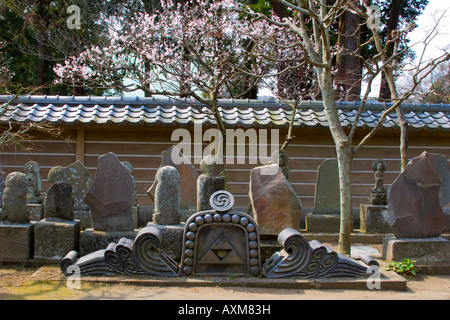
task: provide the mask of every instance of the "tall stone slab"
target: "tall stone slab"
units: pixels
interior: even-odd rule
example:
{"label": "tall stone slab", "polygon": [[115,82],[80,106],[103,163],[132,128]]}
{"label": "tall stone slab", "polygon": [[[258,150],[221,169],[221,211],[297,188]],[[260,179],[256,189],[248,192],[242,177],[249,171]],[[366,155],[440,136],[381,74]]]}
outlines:
{"label": "tall stone slab", "polygon": [[200,167],[202,173],[197,180],[197,211],[210,210],[211,208],[209,200],[212,194],[217,191],[225,189],[225,179],[221,174],[224,168],[224,166],[220,158],[215,156],[210,155],[201,160]]}
{"label": "tall stone slab", "polygon": [[390,187],[388,194],[388,221],[396,238],[432,238],[439,237],[444,227],[444,214],[441,206],[440,191],[442,183],[446,177],[438,169],[436,162],[441,160],[441,156],[425,152],[419,156],[411,160],[406,167],[403,173],[400,174]]}
{"label": "tall stone slab", "polygon": [[[302,205],[294,190],[283,172],[277,164],[253,168],[250,174],[249,196],[251,201],[255,220],[258,225],[261,234],[274,235],[278,235],[283,229],[288,228],[298,229],[299,227],[302,214]],[[269,172],[274,174],[267,174]]]}
{"label": "tall stone slab", "polygon": [[155,196],[155,212],[153,216],[153,222],[162,225],[175,225],[180,223],[180,214],[179,209],[180,203],[179,174],[176,168],[169,166],[164,166],[158,170],[156,176],[157,184]]}
{"label": "tall stone slab", "polygon": [[[177,169],[179,175],[180,197],[180,208],[185,209],[196,206],[197,180],[199,175],[191,163],[181,152],[176,146],[173,146],[161,153],[161,161],[160,168],[166,166],[171,166]],[[147,194],[154,200],[157,184],[156,179],[152,186],[148,189]]]}
{"label": "tall stone slab", "polygon": [[337,159],[326,159],[318,167],[316,182],[314,203],[313,212],[308,214],[305,218],[307,230],[313,232],[339,232],[340,226],[340,188],[338,167],[338,163]]}
{"label": "tall stone slab", "polygon": [[34,227],[34,257],[38,259],[53,260],[61,260],[70,250],[79,250],[80,226],[80,222],[74,219],[74,203],[72,195],[72,187],[67,181],[62,180],[53,184],[48,190],[45,198],[44,215],[44,219],[37,222]]}
{"label": "tall stone slab", "polygon": [[133,180],[128,170],[113,153],[108,153],[99,157],[96,176],[85,198],[85,202],[87,203],[90,210],[94,230],[105,231],[121,231],[134,230],[132,207],[134,187]]}
{"label": "tall stone slab", "polygon": [[80,220],[80,227],[84,229],[92,227],[92,223],[88,206],[84,201],[86,195],[92,183],[92,178],[90,172],[84,165],[84,164],[77,160],[77,161],[66,167],[58,166],[55,167],[50,170],[48,176],[48,182],[55,183],[61,181],[65,181],[70,184],[72,188],[73,206],[75,219]]}

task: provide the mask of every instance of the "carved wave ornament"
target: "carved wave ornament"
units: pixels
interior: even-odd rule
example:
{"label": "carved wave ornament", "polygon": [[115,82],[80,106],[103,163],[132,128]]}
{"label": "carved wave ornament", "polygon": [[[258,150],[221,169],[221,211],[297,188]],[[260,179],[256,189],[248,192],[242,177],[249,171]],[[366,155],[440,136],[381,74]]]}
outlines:
{"label": "carved wave ornament", "polygon": [[110,243],[106,249],[97,251],[79,258],[77,251],[71,251],[61,260],[60,268],[67,277],[78,271],[82,276],[95,275],[144,275],[173,277],[178,276],[207,275],[231,275],[256,276],[261,274],[268,278],[302,277],[309,278],[346,277],[367,277],[372,275],[368,265],[373,264],[371,260],[365,266],[352,259],[337,253],[328,247],[315,240],[309,242],[296,229],[286,228],[279,234],[278,239],[283,249],[275,253],[262,266],[258,226],[252,217],[245,213],[231,210],[235,200],[229,192],[221,190],[214,193],[210,198],[211,210],[198,212],[190,216],[184,226],[181,262],[180,266],[160,248],[162,231],[153,226],[147,226],[140,231],[134,240],[123,238],[116,243]]}

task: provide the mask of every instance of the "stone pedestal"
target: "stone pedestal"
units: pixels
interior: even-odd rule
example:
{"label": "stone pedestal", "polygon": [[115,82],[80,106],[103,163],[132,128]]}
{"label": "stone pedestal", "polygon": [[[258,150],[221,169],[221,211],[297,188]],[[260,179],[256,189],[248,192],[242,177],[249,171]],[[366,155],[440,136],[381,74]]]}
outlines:
{"label": "stone pedestal", "polygon": [[33,231],[34,225],[30,223],[22,224],[15,223],[11,224],[4,223],[0,223],[0,261],[13,261],[15,262],[26,261],[33,258],[33,239],[34,235]]}
{"label": "stone pedestal", "polygon": [[441,265],[450,265],[450,241],[442,238],[385,238],[383,242],[383,248],[382,252],[384,260],[388,262],[395,261],[401,261],[406,258],[416,260],[416,265],[426,265],[430,266]]}
{"label": "stone pedestal", "polygon": [[161,244],[159,245],[159,249],[163,250],[166,254],[170,255],[173,259],[179,262],[181,258],[182,250],[183,232],[186,224],[170,225],[160,225],[149,222],[146,226],[152,226],[156,228],[161,231]]}
{"label": "stone pedestal", "polygon": [[360,204],[360,228],[361,232],[366,233],[391,233],[391,228],[387,221],[387,206],[378,205],[374,205]]}
{"label": "stone pedestal", "polygon": [[42,204],[27,204],[29,216],[30,221],[39,221],[43,219],[44,217],[44,205]]}
{"label": "stone pedestal", "polygon": [[135,239],[139,231],[138,229],[127,231],[103,231],[95,230],[92,228],[88,228],[80,233],[80,252],[79,250],[80,257],[96,251],[104,249],[112,242],[118,242],[122,238]]}
{"label": "stone pedestal", "polygon": [[306,230],[309,232],[338,233],[340,229],[340,216],[336,214],[324,214],[308,213],[305,218]]}
{"label": "stone pedestal", "polygon": [[80,226],[80,222],[77,220],[64,220],[57,218],[46,218],[36,223],[34,228],[35,232],[34,253],[34,257],[38,259],[53,260],[61,260],[66,254],[72,250],[79,251]]}

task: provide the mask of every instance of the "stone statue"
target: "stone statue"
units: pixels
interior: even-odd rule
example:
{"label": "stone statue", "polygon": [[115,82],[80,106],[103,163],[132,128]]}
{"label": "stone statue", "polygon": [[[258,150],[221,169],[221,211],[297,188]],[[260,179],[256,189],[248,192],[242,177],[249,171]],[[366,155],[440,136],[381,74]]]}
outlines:
{"label": "stone statue", "polygon": [[155,193],[155,206],[153,218],[153,222],[156,224],[165,225],[175,225],[180,223],[180,216],[179,207],[180,203],[179,174],[177,169],[171,166],[166,166],[159,168],[156,174],[156,179],[158,182]]}
{"label": "stone statue", "polygon": [[27,181],[27,204],[41,204],[42,202],[41,192],[42,188],[42,182],[40,174],[40,168],[37,162],[33,161],[30,161],[25,164],[24,171]]}
{"label": "stone statue", "polygon": [[371,193],[369,197],[369,203],[373,205],[387,205],[387,192],[383,185],[384,183],[384,173],[386,170],[386,163],[382,159],[378,159],[373,161],[372,165],[372,169],[374,172],[375,183],[373,188],[371,188]]}
{"label": "stone statue", "polygon": [[18,172],[13,172],[8,175],[5,180],[5,187],[3,195],[2,204],[2,215],[0,221],[7,221],[11,223],[29,223],[29,216],[27,206],[27,179],[24,173]]}

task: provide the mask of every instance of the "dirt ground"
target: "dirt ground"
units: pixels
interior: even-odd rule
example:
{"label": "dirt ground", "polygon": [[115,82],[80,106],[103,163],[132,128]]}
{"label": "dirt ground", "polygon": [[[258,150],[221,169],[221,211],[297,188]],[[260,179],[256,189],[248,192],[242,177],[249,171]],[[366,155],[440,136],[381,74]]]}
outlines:
{"label": "dirt ground", "polygon": [[361,290],[335,290],[313,289],[302,290],[296,289],[282,289],[223,287],[165,287],[134,285],[120,283],[116,284],[85,282],[81,281],[81,287],[77,289],[70,289],[64,280],[38,280],[33,276],[39,268],[35,267],[13,266],[0,266],[0,300],[7,300],[143,300],[241,300],[338,300],[450,300],[450,276],[424,275],[419,274],[415,280],[408,281],[407,291]]}

